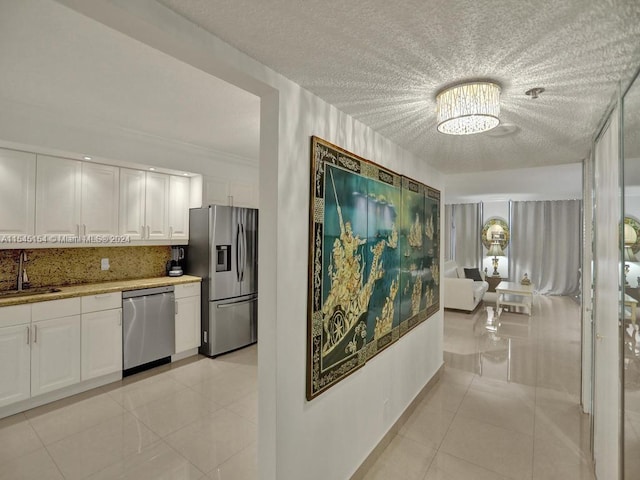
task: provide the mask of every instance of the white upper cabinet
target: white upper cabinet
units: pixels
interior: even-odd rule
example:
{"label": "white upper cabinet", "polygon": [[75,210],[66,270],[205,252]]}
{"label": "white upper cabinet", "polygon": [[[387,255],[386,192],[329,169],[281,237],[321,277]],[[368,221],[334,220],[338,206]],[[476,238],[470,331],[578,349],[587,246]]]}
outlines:
{"label": "white upper cabinet", "polygon": [[229,205],[230,203],[228,181],[215,178],[208,177],[204,179],[203,198],[203,206],[214,204],[219,205]]}
{"label": "white upper cabinet", "polygon": [[145,216],[147,232],[146,239],[152,240],[169,239],[169,182],[170,178],[168,175],[154,172],[146,172]]}
{"label": "white upper cabinet", "polygon": [[118,227],[119,177],[119,169],[113,166],[91,163],[82,163],[81,209],[81,219],[82,229],[81,234],[86,235],[99,234],[104,235],[118,233]]}
{"label": "white upper cabinet", "polygon": [[188,177],[170,176],[169,196],[169,235],[172,240],[188,239],[190,181]]}
{"label": "white upper cabinet", "polygon": [[258,208],[258,187],[257,183],[242,181],[229,181],[222,179],[210,177],[205,177],[203,184],[203,205],[208,205],[212,204],[254,208]]}
{"label": "white upper cabinet", "polygon": [[119,233],[122,235],[128,235],[133,240],[142,240],[146,234],[145,213],[145,194],[146,172],[139,170],[120,168],[120,191],[119,214]]}
{"label": "white upper cabinet", "polygon": [[11,235],[21,234],[25,235],[34,233],[35,215],[35,191],[36,169],[36,155],[31,153],[0,149],[0,205],[0,234],[7,234]]}
{"label": "white upper cabinet", "polygon": [[69,235],[76,236],[80,235],[81,219],[81,176],[82,162],[61,158],[37,155],[36,182],[36,234],[45,235]]}
{"label": "white upper cabinet", "polygon": [[[178,220],[174,229],[180,232],[184,232],[184,237],[177,237],[187,239],[186,228],[178,221],[182,221],[178,211],[183,210],[188,222],[188,182],[185,196],[184,205],[172,205],[172,199],[170,195],[170,187],[173,176],[160,173],[120,168],[120,200],[119,233],[123,235],[129,235],[132,240],[169,240],[171,236],[170,221],[170,210]],[[177,177],[180,181],[183,178]]]}

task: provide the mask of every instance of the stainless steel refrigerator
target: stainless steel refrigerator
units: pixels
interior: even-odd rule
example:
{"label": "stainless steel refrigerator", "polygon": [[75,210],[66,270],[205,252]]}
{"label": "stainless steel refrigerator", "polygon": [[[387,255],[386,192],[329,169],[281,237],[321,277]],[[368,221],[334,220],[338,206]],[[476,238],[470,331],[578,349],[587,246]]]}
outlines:
{"label": "stainless steel refrigerator", "polygon": [[211,205],[206,207],[190,209],[189,232],[189,242],[186,258],[186,273],[202,277],[202,341],[200,352],[209,356],[215,356],[257,342],[257,239],[258,213],[256,209]]}

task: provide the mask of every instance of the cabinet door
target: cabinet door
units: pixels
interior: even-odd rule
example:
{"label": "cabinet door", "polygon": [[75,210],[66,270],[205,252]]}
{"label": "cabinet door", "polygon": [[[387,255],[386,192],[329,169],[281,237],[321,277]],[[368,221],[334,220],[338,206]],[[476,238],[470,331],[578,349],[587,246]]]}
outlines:
{"label": "cabinet door", "polygon": [[19,235],[34,234],[35,214],[35,191],[36,169],[36,155],[31,153],[0,149],[0,192],[2,192],[2,208],[0,208],[0,234]]}
{"label": "cabinet door", "polygon": [[142,239],[145,232],[145,184],[146,172],[139,170],[120,168],[120,175],[119,227],[119,235],[129,235],[131,239],[136,240]]}
{"label": "cabinet door", "polygon": [[175,347],[176,354],[200,346],[201,330],[201,311],[200,296],[187,297],[176,299]]}
{"label": "cabinet door", "polygon": [[38,155],[36,173],[36,234],[45,235],[67,235],[78,236],[81,223],[80,213],[81,197],[81,162],[73,160]]}
{"label": "cabinet door", "polygon": [[30,345],[29,330],[30,326],[27,324],[16,326],[0,328],[0,407],[19,401],[30,398]]}
{"label": "cabinet door", "polygon": [[230,205],[228,181],[209,177],[204,179],[204,183],[203,206],[213,205]]}
{"label": "cabinet door", "polygon": [[147,228],[147,233],[145,238],[149,240],[161,240],[169,238],[169,182],[170,176],[158,173],[146,172],[146,179],[145,224]]}
{"label": "cabinet door", "polygon": [[80,315],[42,321],[33,323],[32,333],[33,337],[31,355],[31,394],[34,396],[56,390],[80,382]]}
{"label": "cabinet door", "polygon": [[119,169],[113,166],[89,163],[82,163],[81,208],[82,235],[99,235],[118,234]]}
{"label": "cabinet door", "polygon": [[122,370],[122,309],[113,309],[83,314],[81,321],[81,377],[83,381]]}
{"label": "cabinet door", "polygon": [[188,177],[170,176],[169,192],[170,196],[169,203],[169,235],[172,240],[188,240],[189,206],[190,180]]}

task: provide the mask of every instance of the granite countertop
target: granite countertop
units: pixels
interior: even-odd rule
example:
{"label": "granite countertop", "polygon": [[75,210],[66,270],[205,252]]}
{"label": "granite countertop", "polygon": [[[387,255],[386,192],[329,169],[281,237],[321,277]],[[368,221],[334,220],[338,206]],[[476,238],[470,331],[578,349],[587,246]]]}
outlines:
{"label": "granite countertop", "polygon": [[188,275],[184,275],[179,277],[171,277],[167,276],[130,280],[113,281],[98,283],[69,286],[51,287],[61,290],[56,292],[4,298],[0,297],[0,307],[7,306],[32,303],[83,296],[125,291],[163,286],[174,285],[197,282],[201,281],[200,277]]}

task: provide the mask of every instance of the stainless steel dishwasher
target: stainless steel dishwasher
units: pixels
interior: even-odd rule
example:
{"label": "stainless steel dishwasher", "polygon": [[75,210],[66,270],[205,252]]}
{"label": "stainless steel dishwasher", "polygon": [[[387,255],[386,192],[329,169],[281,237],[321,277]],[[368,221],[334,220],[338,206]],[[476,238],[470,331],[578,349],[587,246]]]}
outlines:
{"label": "stainless steel dishwasher", "polygon": [[122,292],[123,327],[123,365],[124,375],[132,374],[149,367],[169,362],[171,355],[175,353],[175,298],[173,285]]}

